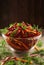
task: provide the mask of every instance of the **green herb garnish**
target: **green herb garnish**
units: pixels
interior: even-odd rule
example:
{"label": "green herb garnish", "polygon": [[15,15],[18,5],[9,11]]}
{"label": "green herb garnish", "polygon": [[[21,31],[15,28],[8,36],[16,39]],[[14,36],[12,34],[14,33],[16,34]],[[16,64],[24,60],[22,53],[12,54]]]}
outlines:
{"label": "green herb garnish", "polygon": [[10,50],[8,51],[7,47],[6,49],[6,44],[5,40],[2,39],[0,42],[0,60],[1,60],[6,57],[8,56],[12,56],[12,54]]}
{"label": "green herb garnish", "polygon": [[11,37],[15,37],[14,36],[16,33],[18,29],[17,27],[10,35]]}
{"label": "green herb garnish", "polygon": [[16,65],[23,65],[25,64],[20,61],[18,61],[17,60]]}
{"label": "green herb garnish", "polygon": [[18,26],[23,27],[21,28],[25,30],[27,27],[25,25],[24,27],[22,23],[17,23]]}
{"label": "green herb garnish", "polygon": [[37,44],[38,47],[41,47],[43,43],[42,42],[40,39]]}
{"label": "green herb garnish", "polygon": [[44,56],[44,50],[39,50],[41,51],[36,51],[32,53],[34,54],[39,54]]}
{"label": "green herb garnish", "polygon": [[14,24],[10,24],[9,27],[12,27],[13,25]]}
{"label": "green herb garnish", "polygon": [[32,28],[38,30],[40,33],[42,30],[42,29],[38,27],[39,26],[34,24]]}
{"label": "green herb garnish", "polygon": [[32,61],[33,60],[35,64],[42,65],[44,64],[44,59],[40,58],[42,57],[36,56],[38,57],[32,57]]}
{"label": "green herb garnish", "polygon": [[17,23],[18,26],[22,26],[22,23]]}
{"label": "green herb garnish", "polygon": [[14,60],[10,60],[8,61],[3,65],[16,65],[15,61]]}
{"label": "green herb garnish", "polygon": [[28,28],[26,26],[22,26],[22,29],[26,30],[24,29]]}
{"label": "green herb garnish", "polygon": [[4,33],[4,34],[8,32],[7,28],[3,28],[5,29],[0,29],[0,33]]}

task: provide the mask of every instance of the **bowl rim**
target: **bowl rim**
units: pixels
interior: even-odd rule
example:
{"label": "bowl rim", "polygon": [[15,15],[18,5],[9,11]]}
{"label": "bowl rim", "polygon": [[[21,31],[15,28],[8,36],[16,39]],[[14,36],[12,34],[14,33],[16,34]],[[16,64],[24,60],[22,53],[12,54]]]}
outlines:
{"label": "bowl rim", "polygon": [[[16,39],[38,39],[42,36],[42,32],[41,34],[33,37],[23,38],[15,38]],[[14,38],[9,36],[9,37],[4,34],[2,34],[2,37],[5,38],[5,39],[10,37],[11,38]]]}

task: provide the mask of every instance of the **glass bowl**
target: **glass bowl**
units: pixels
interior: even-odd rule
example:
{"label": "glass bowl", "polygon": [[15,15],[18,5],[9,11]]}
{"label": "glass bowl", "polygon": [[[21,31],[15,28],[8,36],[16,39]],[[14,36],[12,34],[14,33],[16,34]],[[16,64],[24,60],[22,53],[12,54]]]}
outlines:
{"label": "glass bowl", "polygon": [[8,37],[3,34],[2,35],[3,37],[8,44],[9,45],[14,49],[17,51],[22,51],[20,52],[25,51],[27,51],[31,49],[36,43],[40,38],[42,35],[42,34],[39,35],[34,37],[26,38],[18,38]]}

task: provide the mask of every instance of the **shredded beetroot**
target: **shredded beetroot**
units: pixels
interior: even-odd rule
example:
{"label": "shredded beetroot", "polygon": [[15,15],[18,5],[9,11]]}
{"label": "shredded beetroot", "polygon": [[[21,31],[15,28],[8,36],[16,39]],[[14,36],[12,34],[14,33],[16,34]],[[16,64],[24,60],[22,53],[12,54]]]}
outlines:
{"label": "shredded beetroot", "polygon": [[[10,27],[9,26],[8,31],[5,35],[7,36],[11,36],[12,34],[12,37],[19,38],[27,38],[36,36],[40,35],[40,31],[39,33],[38,30],[32,28],[31,24],[26,23],[22,22],[23,23],[18,23],[12,24],[14,25]],[[18,30],[15,29],[19,28],[18,29]]]}

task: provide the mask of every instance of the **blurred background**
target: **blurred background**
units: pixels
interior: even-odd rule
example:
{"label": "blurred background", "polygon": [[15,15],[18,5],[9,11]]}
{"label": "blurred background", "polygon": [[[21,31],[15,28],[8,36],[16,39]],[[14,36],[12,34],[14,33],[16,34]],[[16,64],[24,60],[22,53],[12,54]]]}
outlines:
{"label": "blurred background", "polygon": [[44,0],[0,0],[0,28],[5,28],[3,27],[10,25],[8,24],[13,23],[17,21],[18,22],[24,21],[29,23],[32,24],[40,25],[38,26],[44,28]]}

